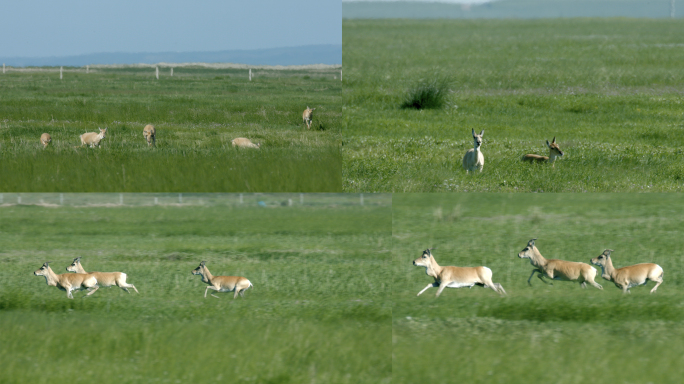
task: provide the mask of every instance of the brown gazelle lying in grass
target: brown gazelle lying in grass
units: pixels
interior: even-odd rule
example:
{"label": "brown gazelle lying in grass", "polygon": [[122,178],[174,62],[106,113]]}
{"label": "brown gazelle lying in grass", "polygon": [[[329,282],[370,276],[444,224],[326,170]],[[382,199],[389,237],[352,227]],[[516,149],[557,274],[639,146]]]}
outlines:
{"label": "brown gazelle lying in grass", "polygon": [[48,286],[55,286],[58,288],[67,292],[67,297],[73,299],[72,291],[86,289],[90,291],[86,296],[92,295],[99,287],[98,287],[96,278],[90,274],[69,273],[61,274],[59,275],[52,271],[48,264],[50,262],[45,262],[42,267],[34,272],[34,275],[39,276],[44,276]]}
{"label": "brown gazelle lying in grass", "polygon": [[82,145],[88,145],[92,147],[97,146],[99,147],[100,141],[105,138],[106,132],[107,132],[107,128],[104,129],[98,128],[100,132],[99,134],[95,132],[90,132],[80,135]]}
{"label": "brown gazelle lying in grass", "polygon": [[156,145],[155,137],[156,133],[155,127],[153,125],[149,124],[144,127],[143,134],[148,144],[148,146]]}
{"label": "brown gazelle lying in grass", "polygon": [[555,140],[555,136],[550,144],[546,139],[546,143],[549,149],[549,157],[533,154],[527,154],[522,157],[522,161],[537,162],[547,162],[553,165],[554,167],[554,163],[557,157],[562,157],[564,154],[557,144]]}
{"label": "brown gazelle lying in grass", "polygon": [[531,279],[537,273],[539,279],[546,284],[554,285],[548,282],[543,278],[548,278],[552,280],[573,281],[579,282],[582,288],[586,288],[587,283],[599,289],[603,287],[594,281],[597,271],[595,268],[585,263],[568,261],[553,259],[545,259],[535,246],[535,239],[531,239],[526,246],[518,255],[519,258],[527,258],[535,268],[528,279],[528,283],[531,287]]}
{"label": "brown gazelle lying in grass", "polygon": [[312,118],[313,112],[316,108],[311,109],[307,105],[307,109],[305,109],[302,115],[303,119],[307,126],[307,129],[310,129],[312,121]]}
{"label": "brown gazelle lying in grass", "polygon": [[622,289],[623,293],[631,293],[629,288],[639,285],[645,285],[649,280],[657,283],[649,293],[654,293],[663,281],[663,270],[659,265],[652,263],[643,263],[615,269],[610,258],[612,250],[606,248],[602,254],[595,258],[591,259],[591,263],[601,267],[602,271],[602,277],[607,280],[612,281],[618,288]]}
{"label": "brown gazelle lying in grass", "polygon": [[426,274],[434,278],[435,282],[426,287],[417,294],[418,296],[431,287],[439,287],[435,297],[439,297],[444,288],[456,288],[467,287],[471,288],[475,285],[482,286],[486,288],[490,288],[501,295],[505,295],[506,293],[501,284],[492,282],[492,271],[485,266],[471,267],[439,266],[435,260],[431,253],[431,249],[427,249],[423,253],[421,257],[413,261],[413,265],[426,268]]}
{"label": "brown gazelle lying in grass", "polygon": [[256,143],[256,144],[252,143],[250,139],[244,138],[237,138],[232,140],[232,146],[234,147],[247,148],[252,148],[259,149],[260,147],[260,143]]}
{"label": "brown gazelle lying in grass", "polygon": [[[237,276],[213,276],[209,271],[205,264],[207,263],[203,260],[198,267],[192,271],[192,275],[201,275],[202,281],[209,285],[205,290],[204,296],[206,299],[207,293],[210,289],[219,292],[228,292],[235,291],[234,300],[239,294],[244,298],[244,293],[248,288],[253,287],[252,283],[246,278]],[[212,293],[211,296],[218,298],[219,297]]]}
{"label": "brown gazelle lying in grass", "polygon": [[66,271],[83,274],[89,274],[95,277],[99,286],[102,287],[110,287],[116,285],[128,293],[130,293],[128,288],[131,288],[138,292],[135,286],[126,282],[127,276],[124,272],[86,272],[80,262],[81,257],[77,257],[66,269]]}
{"label": "brown gazelle lying in grass", "polygon": [[474,148],[467,151],[463,158],[463,168],[468,172],[474,172],[475,170],[482,171],[484,163],[484,157],[480,149],[482,143],[482,139],[484,132],[484,128],[479,134],[475,134],[474,129],[472,129],[472,134],[474,141]]}
{"label": "brown gazelle lying in grass", "polygon": [[40,141],[44,148],[48,148],[47,147],[51,142],[51,135],[47,133],[43,133],[40,138]]}

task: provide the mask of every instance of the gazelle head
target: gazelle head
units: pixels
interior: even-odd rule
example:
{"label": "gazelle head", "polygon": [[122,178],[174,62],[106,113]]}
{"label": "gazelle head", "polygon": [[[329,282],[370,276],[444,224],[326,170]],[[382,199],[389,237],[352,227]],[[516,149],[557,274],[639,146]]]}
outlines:
{"label": "gazelle head", "polygon": [[432,248],[423,251],[422,256],[417,259],[414,260],[413,263],[414,266],[427,267],[432,263],[433,258],[431,254],[431,249],[434,249]]}
{"label": "gazelle head", "polygon": [[98,127],[98,128],[100,132],[99,136],[101,136],[101,138],[105,138],[106,133],[107,131],[107,127],[104,129],[102,129]]}
{"label": "gazelle head", "polygon": [[529,241],[528,241],[527,245],[518,255],[519,258],[526,258],[531,259],[534,254],[536,250],[535,243],[536,238]]}
{"label": "gazelle head", "polygon": [[39,276],[45,276],[47,277],[50,273],[51,269],[49,267],[49,262],[45,262],[41,268],[35,271],[34,270],[34,275]]}
{"label": "gazelle head", "polygon": [[78,272],[80,265],[80,261],[81,257],[77,257],[79,258],[75,258],[72,263],[68,266],[67,265],[66,269],[68,272],[78,273]]}
{"label": "gazelle head", "polygon": [[474,148],[479,148],[482,144],[482,138],[484,133],[484,129],[478,134],[477,135],[474,131],[474,129],[472,129],[472,134],[474,141]]}
{"label": "gazelle head", "polygon": [[546,143],[550,150],[551,157],[563,156],[564,154],[563,152],[556,143],[555,136],[550,144],[547,139]]}
{"label": "gazelle head", "polygon": [[602,253],[602,254],[597,257],[591,259],[590,262],[595,265],[603,267],[605,267],[609,259],[610,261],[610,255],[613,250],[607,249]]}
{"label": "gazelle head", "polygon": [[206,267],[205,264],[206,263],[205,261],[201,261],[200,265],[195,269],[190,272],[194,275],[203,275]]}

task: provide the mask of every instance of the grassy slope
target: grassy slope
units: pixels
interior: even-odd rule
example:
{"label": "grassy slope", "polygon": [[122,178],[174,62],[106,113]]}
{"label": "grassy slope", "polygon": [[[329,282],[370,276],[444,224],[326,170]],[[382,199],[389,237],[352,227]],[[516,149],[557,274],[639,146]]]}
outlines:
{"label": "grassy slope", "polygon": [[[387,381],[391,375],[390,348],[389,262],[391,213],[386,196],[383,205],[360,207],[243,208],[223,207],[48,208],[31,206],[2,206],[0,253],[0,361],[4,362],[0,375],[1,382],[91,382],[190,381],[197,380],[272,383],[304,382],[373,383]],[[124,270],[141,294],[128,294],[117,288],[101,289],[85,300],[76,292],[74,300],[67,300],[65,293],[45,284],[44,278],[31,275],[47,259],[59,274],[76,256],[83,256],[83,267],[93,270]],[[203,259],[214,274],[247,276],[255,287],[233,302],[231,294],[222,294],[222,299],[202,298],[206,285],[189,273]],[[55,375],[49,380],[43,375],[44,371]]]}
{"label": "grassy slope", "polygon": [[[681,191],[684,179],[682,106],[684,87],[684,70],[679,64],[684,58],[680,20],[582,19],[558,19],[529,21],[387,20],[344,20],[344,47],[345,85],[343,93],[346,128],[343,141],[344,189],[350,191],[643,191]],[[448,74],[455,82],[444,110],[400,110],[405,91],[420,79],[431,78]],[[485,156],[485,172],[475,177],[467,176],[460,165],[463,155],[472,145],[471,129],[485,129],[483,152]],[[519,159],[525,153],[549,154],[544,141],[555,136],[566,155],[553,169],[521,163]]]}
{"label": "grassy slope", "polygon": [[[66,72],[61,82],[55,72],[7,73],[0,78],[0,182],[1,191],[141,192],[155,191],[200,192],[223,191],[340,191],[341,158],[336,141],[340,126],[341,83],[333,78],[338,71],[254,71],[254,79],[249,83],[245,70],[226,70],[177,68],[172,78],[163,72],[157,82],[151,69],[103,69],[87,74],[80,72]],[[109,129],[100,149],[73,148],[80,145],[79,135],[106,125]],[[263,145],[261,151],[237,151],[232,148],[231,140],[237,137],[247,137]],[[157,148],[149,149],[142,136],[142,128],[149,123],[155,124],[157,131]],[[313,131],[307,131],[300,115],[307,105],[316,108]],[[53,146],[44,151],[37,140],[44,131],[52,134]]]}
{"label": "grassy slope", "polygon": [[[429,194],[401,194],[393,196],[393,357],[393,383],[408,383],[443,378],[458,372],[460,381],[476,383],[538,382],[577,383],[589,381],[636,382],[674,382],[678,381],[684,346],[684,306],[681,239],[684,226],[684,204],[679,194],[534,194]],[[612,259],[617,267],[644,262],[655,262],[663,267],[665,281],[654,295],[648,295],[654,283],[632,289],[632,294],[625,296],[611,283],[598,277],[604,291],[590,287],[583,290],[576,283],[558,282],[548,287],[535,278],[530,288],[526,283],[532,269],[528,261],[516,256],[533,236],[537,238],[537,247],[545,257],[587,262],[607,248],[615,249]],[[417,297],[417,293],[431,281],[422,269],[410,264],[427,247],[435,247],[433,254],[440,265],[476,266],[485,265],[493,270],[493,281],[503,284],[509,296],[502,298],[489,289],[446,289],[437,300],[434,288]]]}

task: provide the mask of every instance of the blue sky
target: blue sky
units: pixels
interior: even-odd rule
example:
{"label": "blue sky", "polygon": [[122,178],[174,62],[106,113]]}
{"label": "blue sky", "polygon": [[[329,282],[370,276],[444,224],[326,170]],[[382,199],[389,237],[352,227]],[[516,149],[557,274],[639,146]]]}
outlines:
{"label": "blue sky", "polygon": [[180,52],[258,49],[327,44],[342,45],[341,0],[194,0],[111,0],[107,1],[95,0],[19,0],[3,2],[0,12],[0,57],[33,57],[66,56],[108,52]]}

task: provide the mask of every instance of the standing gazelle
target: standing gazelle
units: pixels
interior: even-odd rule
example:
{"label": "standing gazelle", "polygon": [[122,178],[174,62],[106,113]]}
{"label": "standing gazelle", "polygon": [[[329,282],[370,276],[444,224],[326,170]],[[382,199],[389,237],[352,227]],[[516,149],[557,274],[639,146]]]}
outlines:
{"label": "standing gazelle", "polygon": [[522,157],[522,161],[537,162],[547,162],[553,165],[554,167],[554,163],[557,157],[561,157],[565,154],[563,152],[556,143],[556,139],[554,135],[552,142],[550,143],[546,139],[546,143],[549,149],[549,157],[533,154],[527,154]]}
{"label": "standing gazelle", "polygon": [[413,265],[426,268],[426,274],[434,278],[435,282],[430,284],[417,294],[418,296],[431,287],[439,287],[435,297],[439,297],[441,293],[446,287],[455,288],[467,287],[471,288],[475,285],[482,286],[486,288],[490,288],[501,295],[505,295],[506,293],[501,284],[492,282],[492,271],[486,266],[472,267],[439,266],[431,253],[431,249],[427,249],[423,253],[421,257],[413,261]]}
{"label": "standing gazelle", "polygon": [[482,171],[484,163],[484,157],[480,149],[482,143],[482,139],[484,132],[484,128],[479,134],[475,134],[474,129],[472,129],[472,134],[474,141],[474,148],[467,151],[463,158],[463,168],[468,172],[474,172],[475,170]]}
{"label": "standing gazelle", "polygon": [[149,124],[145,126],[143,131],[143,135],[147,142],[148,143],[148,147],[153,145],[156,146],[155,135],[156,137],[156,131],[154,126],[150,124]]}
{"label": "standing gazelle", "polygon": [[89,274],[95,277],[99,286],[104,287],[110,287],[116,285],[128,293],[130,293],[128,288],[132,288],[138,293],[137,289],[134,285],[126,283],[127,274],[120,272],[86,272],[80,262],[81,257],[79,257],[74,259],[71,265],[66,268],[67,271],[83,274]]}
{"label": "standing gazelle", "polygon": [[303,119],[307,126],[307,129],[310,129],[312,121],[312,118],[313,112],[316,108],[311,109],[307,105],[307,109],[305,109],[302,115]]}
{"label": "standing gazelle", "polygon": [[577,262],[573,262],[555,259],[545,259],[535,246],[535,239],[531,239],[523,250],[518,255],[519,258],[527,258],[535,268],[528,279],[528,283],[531,287],[531,279],[536,273],[541,281],[552,286],[552,283],[546,281],[544,277],[554,280],[569,281],[579,281],[581,288],[586,288],[586,284],[588,283],[597,288],[603,290],[602,286],[594,281],[597,271],[595,268],[585,263]]}
{"label": "standing gazelle", "polygon": [[[244,298],[244,293],[248,288],[253,287],[252,283],[246,278],[238,276],[213,276],[206,266],[206,262],[202,261],[198,267],[190,272],[194,275],[201,275],[202,281],[209,285],[205,290],[204,298],[206,298],[209,289],[219,292],[228,292],[235,291],[234,299],[238,296],[238,292]],[[211,296],[218,298],[220,298],[212,293]]]}
{"label": "standing gazelle", "polygon": [[613,250],[607,249],[597,257],[590,260],[592,264],[600,266],[602,270],[602,277],[607,280],[614,282],[617,287],[622,289],[623,293],[631,293],[629,288],[639,285],[645,285],[649,280],[657,283],[649,293],[654,293],[663,281],[663,270],[659,265],[652,263],[643,263],[615,269],[610,256]]}
{"label": "standing gazelle", "polygon": [[43,133],[40,138],[40,140],[41,144],[44,146],[44,150],[51,142],[51,135],[47,133]]}
{"label": "standing gazelle", "polygon": [[89,274],[72,273],[56,274],[49,266],[49,262],[45,262],[42,267],[34,272],[34,275],[39,276],[44,276],[48,286],[55,286],[58,288],[67,292],[67,297],[73,299],[72,291],[87,289],[89,292],[86,296],[92,295],[98,288],[97,281],[93,275]]}
{"label": "standing gazelle", "polygon": [[95,132],[90,132],[80,135],[80,138],[82,145],[89,145],[91,148],[95,146],[99,146],[101,140],[105,138],[107,130],[107,128],[104,129],[98,128],[100,132],[99,134]]}

